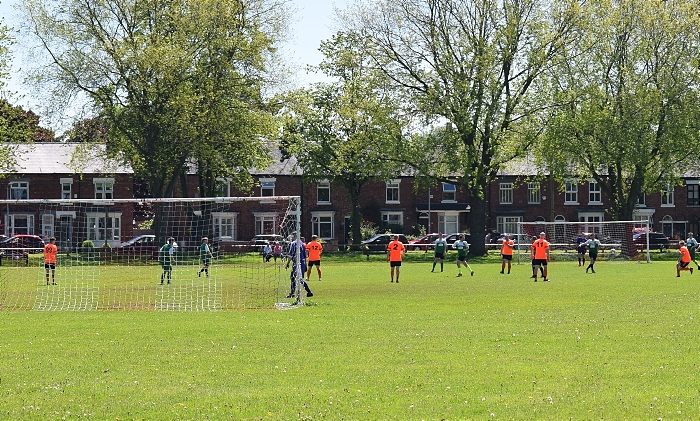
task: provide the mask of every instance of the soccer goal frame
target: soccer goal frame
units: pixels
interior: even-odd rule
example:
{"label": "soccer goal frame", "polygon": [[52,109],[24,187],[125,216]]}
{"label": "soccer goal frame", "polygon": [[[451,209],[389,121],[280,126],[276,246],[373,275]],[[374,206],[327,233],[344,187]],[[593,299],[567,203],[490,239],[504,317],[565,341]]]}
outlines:
{"label": "soccer goal frame", "polygon": [[556,259],[575,259],[577,255],[578,237],[588,239],[596,235],[601,243],[601,250],[600,257],[610,259],[638,259],[639,253],[645,253],[646,262],[651,262],[649,239],[646,235],[646,244],[637,243],[634,237],[636,233],[650,232],[649,221],[613,221],[579,222],[559,221],[547,222],[543,221],[531,222],[517,222],[518,234],[515,238],[518,261],[530,261],[530,245],[543,231],[550,244],[550,249]]}
{"label": "soccer goal frame", "polygon": [[[205,311],[299,307],[305,304],[299,285],[303,273],[291,274],[286,265],[291,242],[301,237],[301,198],[297,196],[274,196],[270,197],[237,197],[146,199],[100,199],[0,200],[3,232],[12,239],[11,243],[0,243],[0,310],[118,310]],[[46,243],[54,236],[58,252],[55,267],[45,264],[42,245],[23,243],[37,237]],[[250,241],[264,233],[271,246],[279,246],[279,253],[268,255],[263,243]],[[291,284],[295,289],[294,297],[288,299]],[[171,236],[173,251],[171,255],[167,245]]]}

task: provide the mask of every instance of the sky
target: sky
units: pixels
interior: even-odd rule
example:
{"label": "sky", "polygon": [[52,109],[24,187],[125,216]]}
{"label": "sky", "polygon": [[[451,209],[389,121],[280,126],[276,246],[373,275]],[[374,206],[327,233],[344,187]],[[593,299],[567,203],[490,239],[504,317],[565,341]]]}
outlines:
{"label": "sky", "polygon": [[[291,20],[290,35],[290,40],[284,48],[288,51],[290,62],[296,64],[297,72],[295,77],[301,86],[324,80],[323,75],[308,74],[304,69],[307,64],[317,65],[323,58],[318,49],[321,41],[330,38],[334,31],[333,11],[334,7],[343,8],[348,4],[348,0],[290,0],[292,7],[296,9],[296,13]],[[23,58],[21,49],[17,48],[13,52],[13,75],[8,82],[9,90],[19,92],[22,98],[12,100],[13,104],[22,106],[39,113],[36,102],[21,85],[21,70],[22,62],[27,60],[27,56]],[[0,0],[0,15],[3,19],[4,24],[11,27],[16,26],[16,12],[12,6],[19,3],[23,0]]]}

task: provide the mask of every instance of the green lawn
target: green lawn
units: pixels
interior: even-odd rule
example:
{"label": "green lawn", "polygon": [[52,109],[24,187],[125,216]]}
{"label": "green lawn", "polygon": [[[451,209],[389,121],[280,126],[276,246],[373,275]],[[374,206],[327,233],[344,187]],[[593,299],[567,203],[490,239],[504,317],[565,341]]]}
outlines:
{"label": "green lawn", "polygon": [[389,283],[389,266],[376,255],[368,262],[362,257],[324,259],[322,283],[312,274],[311,286],[315,294],[306,307],[288,311],[264,310],[197,312],[129,311],[0,311],[0,419],[221,420],[358,420],[613,419],[700,419],[700,393],[697,381],[700,337],[700,273],[675,278],[674,261],[597,263],[597,274],[587,274],[573,262],[550,263],[551,283],[531,282],[529,265],[515,265],[511,275],[499,275],[500,264],[489,261],[471,263],[476,275],[457,278],[454,263],[445,264],[445,273],[430,273],[429,255],[415,254],[403,265],[400,284]]}

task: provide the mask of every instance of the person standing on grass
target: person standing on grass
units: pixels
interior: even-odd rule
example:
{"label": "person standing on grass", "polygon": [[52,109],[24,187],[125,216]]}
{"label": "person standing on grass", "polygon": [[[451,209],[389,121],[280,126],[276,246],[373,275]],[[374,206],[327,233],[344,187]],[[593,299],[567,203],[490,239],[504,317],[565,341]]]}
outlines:
{"label": "person standing on grass", "polygon": [[696,266],[700,271],[700,265],[698,265],[698,263],[696,259],[696,252],[698,248],[700,245],[696,239],[695,240],[694,236],[692,232],[690,232],[686,241],[686,246],[688,249],[690,254],[691,260]]}
{"label": "person standing on grass", "polygon": [[321,261],[321,254],[323,250],[323,246],[318,240],[318,235],[312,235],[311,240],[306,246],[306,251],[308,254],[308,267],[306,277],[307,283],[310,279],[310,275],[314,266],[318,267],[317,268],[318,280],[321,281],[322,279],[322,273],[320,265]]}
{"label": "person standing on grass", "polygon": [[444,263],[445,255],[447,248],[447,244],[445,240],[445,234],[440,233],[434,243],[434,260],[431,272],[434,272],[437,262],[440,261],[440,272],[443,272],[444,268]]}
{"label": "person standing on grass", "polygon": [[167,284],[171,283],[173,263],[174,263],[174,243],[175,239],[173,237],[169,237],[166,244],[165,244],[160,248],[159,257],[160,262],[162,269],[161,279],[160,284],[163,285],[167,274]]}
{"label": "person standing on grass", "polygon": [[537,282],[537,276],[538,268],[542,267],[543,282],[549,282],[547,265],[550,255],[550,243],[545,239],[546,233],[541,232],[538,239],[534,241],[531,247],[531,255],[533,275],[534,281]]}
{"label": "person standing on grass", "polygon": [[201,273],[204,272],[207,278],[209,275],[209,270],[210,262],[213,257],[210,247],[208,243],[208,237],[202,237],[202,243],[200,246],[200,259],[202,262],[203,266],[198,273],[198,277],[201,277]]}
{"label": "person standing on grass", "polygon": [[583,266],[585,263],[586,243],[587,241],[583,234],[584,233],[579,233],[576,240],[577,244],[578,264],[578,266]]}
{"label": "person standing on grass", "polygon": [[393,235],[392,240],[387,247],[387,259],[390,263],[391,273],[391,282],[394,283],[394,274],[396,271],[396,283],[399,283],[400,269],[402,261],[405,251],[405,247],[401,241],[399,241],[399,235]]}
{"label": "person standing on grass", "polygon": [[[55,243],[55,237],[50,237],[49,243],[45,245],[43,251],[45,262],[44,266],[45,270],[46,281],[46,285],[51,285],[49,284],[57,285],[55,278],[55,274],[57,259],[58,249]],[[50,271],[51,273],[51,284],[50,281]]]}
{"label": "person standing on grass", "polygon": [[299,239],[292,242],[290,246],[288,259],[285,267],[289,270],[290,262],[292,265],[292,269],[290,273],[290,293],[286,298],[293,298],[295,295],[297,281],[299,281],[307,293],[306,297],[311,297],[314,295],[310,289],[307,282],[304,279],[304,275],[306,271],[306,250],[304,242],[304,237],[300,237]]}
{"label": "person standing on grass", "polygon": [[586,269],[587,274],[590,268],[592,273],[596,273],[593,267],[596,261],[597,257],[601,244],[598,238],[597,234],[593,234],[589,240],[585,244],[588,249],[590,262]]}
{"label": "person standing on grass", "polygon": [[677,277],[680,277],[680,271],[690,271],[691,275],[693,274],[693,267],[688,267],[691,261],[690,253],[687,247],[685,242],[681,240],[679,243],[680,246],[679,251],[679,258],[676,267]]}
{"label": "person standing on grass", "polygon": [[273,248],[273,254],[275,263],[276,263],[278,258],[282,259],[282,247],[279,242],[280,241],[276,241]]}
{"label": "person standing on grass", "polygon": [[458,253],[456,265],[457,263],[458,272],[457,277],[463,276],[461,266],[462,264],[467,267],[470,271],[471,276],[473,276],[474,272],[469,265],[467,261],[467,255],[469,248],[469,244],[465,240],[465,236],[462,234],[459,235],[459,240],[455,241],[452,247],[457,250]]}
{"label": "person standing on grass", "polygon": [[502,274],[504,274],[504,270],[507,263],[508,271],[509,275],[511,271],[513,252],[514,246],[514,241],[506,234],[502,243],[501,251],[502,263],[502,268],[500,272]]}

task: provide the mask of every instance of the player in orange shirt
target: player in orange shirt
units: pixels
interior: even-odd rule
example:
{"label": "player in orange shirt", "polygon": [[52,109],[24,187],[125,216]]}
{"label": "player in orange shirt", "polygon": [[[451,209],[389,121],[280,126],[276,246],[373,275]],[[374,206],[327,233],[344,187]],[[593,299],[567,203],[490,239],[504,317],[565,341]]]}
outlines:
{"label": "player in orange shirt", "polygon": [[315,265],[317,266],[317,270],[319,281],[321,281],[322,274],[320,265],[321,261],[321,254],[323,250],[323,246],[318,240],[318,235],[312,235],[311,240],[305,247],[308,257],[308,266],[306,276],[307,283],[310,279],[310,275],[312,271],[312,267]]}
{"label": "player in orange shirt", "polygon": [[501,251],[502,261],[502,268],[500,273],[503,274],[507,262],[508,270],[507,274],[510,274],[511,270],[512,261],[514,245],[514,241],[506,234],[502,243]]}
{"label": "player in orange shirt", "polygon": [[51,270],[51,280],[53,285],[56,285],[55,276],[55,271],[57,259],[58,249],[55,243],[55,237],[51,237],[49,240],[49,244],[46,244],[43,250],[45,260],[46,284],[50,286],[49,278],[49,274]]}
{"label": "player in orange shirt", "polygon": [[679,252],[679,257],[676,268],[677,272],[677,277],[680,277],[680,271],[682,270],[684,271],[689,270],[692,276],[693,271],[693,267],[688,267],[691,261],[690,253],[686,245],[685,241],[680,241],[679,244],[680,245]]}
{"label": "player in orange shirt", "polygon": [[399,241],[398,235],[393,235],[393,240],[388,244],[387,249],[387,259],[390,263],[391,271],[391,282],[394,283],[394,272],[396,272],[396,283],[399,283],[400,268],[405,250],[403,243]]}
{"label": "player in orange shirt", "polygon": [[550,253],[550,244],[545,238],[546,234],[541,231],[539,238],[533,242],[531,249],[531,253],[533,274],[532,278],[537,282],[537,274],[539,266],[543,268],[543,281],[548,283],[549,279],[547,278],[548,272],[547,265]]}

